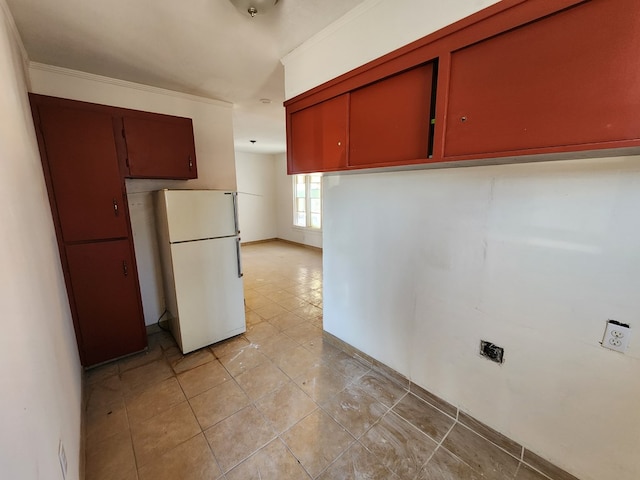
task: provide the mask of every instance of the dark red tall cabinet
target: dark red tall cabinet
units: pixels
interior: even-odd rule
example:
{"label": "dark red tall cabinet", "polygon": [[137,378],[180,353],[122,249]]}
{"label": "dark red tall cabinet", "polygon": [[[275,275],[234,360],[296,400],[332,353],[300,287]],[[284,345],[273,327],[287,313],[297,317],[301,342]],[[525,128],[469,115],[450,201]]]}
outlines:
{"label": "dark red tall cabinet", "polygon": [[38,95],[30,95],[34,120],[68,294],[82,365],[94,365],[145,349],[147,345],[146,334],[124,178],[195,178],[197,174],[193,133],[190,119],[128,110]]}

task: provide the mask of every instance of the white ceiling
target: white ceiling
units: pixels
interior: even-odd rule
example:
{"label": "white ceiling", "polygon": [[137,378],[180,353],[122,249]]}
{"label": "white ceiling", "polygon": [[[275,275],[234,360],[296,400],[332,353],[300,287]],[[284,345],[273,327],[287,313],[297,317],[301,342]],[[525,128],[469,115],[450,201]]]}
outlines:
{"label": "white ceiling", "polygon": [[[234,104],[234,136],[237,150],[260,153],[277,153],[285,151],[284,77],[281,58],[364,0],[281,0],[272,12],[253,18],[237,10],[226,0],[7,0],[30,59],[38,62],[230,102]],[[265,105],[259,101],[265,97],[273,102]]]}

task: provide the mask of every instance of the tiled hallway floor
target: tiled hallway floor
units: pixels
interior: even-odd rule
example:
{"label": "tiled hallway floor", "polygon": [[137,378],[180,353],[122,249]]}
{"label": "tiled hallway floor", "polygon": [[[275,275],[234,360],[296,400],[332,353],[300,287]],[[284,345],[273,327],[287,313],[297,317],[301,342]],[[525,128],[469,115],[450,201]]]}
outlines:
{"label": "tiled hallway floor", "polygon": [[322,339],[322,265],[320,252],[280,242],[243,246],[247,327],[246,334],[185,356],[181,355],[170,335],[161,331],[150,335],[148,352],[88,371],[85,380],[86,479],[194,480],[209,479],[247,480],[330,479],[489,479],[546,480],[512,456],[412,394],[366,364],[358,361]]}

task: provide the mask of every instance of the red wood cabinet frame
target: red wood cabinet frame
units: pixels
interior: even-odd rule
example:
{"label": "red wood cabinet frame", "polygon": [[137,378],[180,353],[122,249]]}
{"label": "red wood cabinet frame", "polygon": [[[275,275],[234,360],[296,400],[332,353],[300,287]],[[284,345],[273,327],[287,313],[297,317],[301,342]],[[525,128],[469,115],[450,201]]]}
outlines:
{"label": "red wood cabinet frame", "polygon": [[289,158],[295,158],[295,166],[292,164],[288,165],[289,170],[294,169],[298,173],[307,173],[337,170],[347,166],[347,144],[349,95],[345,94],[295,112],[289,117],[288,151],[292,152]]}
{"label": "red wood cabinet frame", "polygon": [[135,115],[129,114],[123,115],[123,131],[126,142],[128,177],[136,178],[197,179],[195,147],[192,123],[191,119],[178,117],[162,116],[144,113]]}
{"label": "red wood cabinet frame", "polygon": [[65,248],[73,295],[74,308],[82,337],[81,348],[85,365],[93,365],[131,353],[143,350],[147,346],[146,333],[140,303],[135,265],[131,250],[132,246],[128,239],[94,242],[66,245]]}
{"label": "red wood cabinet frame", "polygon": [[592,0],[538,20],[451,53],[451,60],[444,156],[450,158],[478,155],[518,154],[549,148],[596,148],[600,143],[614,146],[616,142],[637,141],[640,136],[638,113],[640,109],[640,62],[631,60],[640,58],[640,2],[633,0]]}
{"label": "red wood cabinet frame", "polygon": [[52,190],[56,198],[56,202],[63,240],[67,242],[126,237],[128,233],[123,186],[119,169],[111,114],[81,108],[47,105],[41,105],[38,110],[40,126],[47,158]]}
{"label": "red wood cabinet frame", "polygon": [[430,145],[430,121],[432,113],[431,105],[434,68],[433,63],[427,63],[353,91],[350,96],[349,141],[349,154],[348,165],[352,167],[407,162],[428,157]]}
{"label": "red wood cabinet frame", "polygon": [[[305,138],[295,138],[292,117],[296,112],[341,95],[352,95],[348,135],[351,145],[365,145],[367,138],[381,138],[378,130],[374,136],[366,124],[374,119],[369,115],[357,115],[353,102],[356,92],[428,62],[438,66],[433,88],[412,93],[416,104],[430,106],[434,123],[425,139],[423,132],[420,141],[429,145],[426,154],[416,159],[409,154],[394,156],[398,148],[391,133],[359,158],[357,153],[363,146],[350,148],[346,163],[332,170],[423,164],[474,163],[484,159],[491,164],[501,157],[509,157],[509,162],[561,158],[579,151],[607,151],[615,155],[640,152],[640,118],[635,113],[640,105],[640,89],[636,86],[640,72],[640,3],[635,0],[504,0],[479,12],[285,102],[289,143],[304,144]],[[400,89],[387,88],[382,94],[363,101],[358,110],[373,113],[384,97],[383,109],[395,112],[399,122],[412,127],[417,121]],[[298,172],[295,151],[288,149],[289,174]],[[306,157],[305,171],[314,170],[314,166]],[[314,165],[323,163],[317,154]],[[362,139],[355,143],[354,133]]]}
{"label": "red wood cabinet frame", "polygon": [[[191,120],[31,94],[30,99],[43,167],[78,346],[82,364],[90,366],[142,350],[146,347],[146,335],[125,186],[125,177],[162,178],[196,178],[195,152]],[[135,160],[127,166],[127,159]]]}

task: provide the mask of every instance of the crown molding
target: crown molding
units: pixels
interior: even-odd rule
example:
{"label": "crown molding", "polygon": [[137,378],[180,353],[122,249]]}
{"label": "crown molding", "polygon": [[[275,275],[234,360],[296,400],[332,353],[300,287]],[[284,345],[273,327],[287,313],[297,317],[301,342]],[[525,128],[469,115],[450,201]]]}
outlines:
{"label": "crown molding", "polygon": [[65,76],[73,77],[95,82],[127,88],[160,95],[183,99],[195,102],[204,103],[232,109],[234,104],[220,100],[157,87],[147,85],[85,72],[57,66],[29,61],[29,71],[33,70],[47,72]]}

